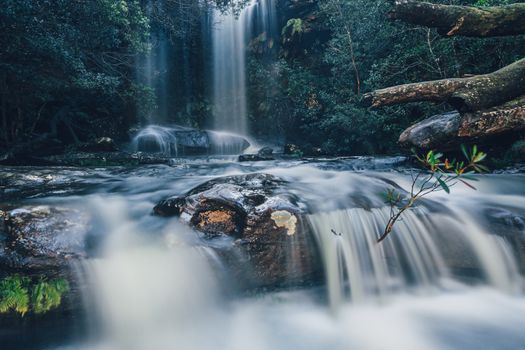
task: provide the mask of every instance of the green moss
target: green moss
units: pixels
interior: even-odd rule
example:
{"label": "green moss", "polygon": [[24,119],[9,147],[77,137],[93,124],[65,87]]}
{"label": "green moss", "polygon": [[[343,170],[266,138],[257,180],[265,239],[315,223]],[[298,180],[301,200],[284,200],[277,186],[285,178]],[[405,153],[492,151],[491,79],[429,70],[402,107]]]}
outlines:
{"label": "green moss", "polygon": [[17,275],[13,275],[0,280],[0,313],[15,312],[23,316],[28,312],[33,312],[37,314],[45,313],[61,305],[63,295],[69,290],[69,285],[65,279],[48,280],[42,277],[35,282],[29,278]]}

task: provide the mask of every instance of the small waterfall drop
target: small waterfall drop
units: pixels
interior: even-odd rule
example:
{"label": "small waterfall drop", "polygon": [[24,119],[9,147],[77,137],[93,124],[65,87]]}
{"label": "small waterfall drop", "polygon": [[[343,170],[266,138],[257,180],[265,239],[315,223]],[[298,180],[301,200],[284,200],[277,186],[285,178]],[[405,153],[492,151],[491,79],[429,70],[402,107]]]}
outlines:
{"label": "small waterfall drop", "polygon": [[[367,196],[372,204],[371,208],[354,207],[351,200],[341,200],[342,193],[317,204],[318,209],[308,217],[313,229],[322,254],[327,284],[327,289],[331,307],[335,311],[350,302],[359,304],[376,299],[382,300],[404,292],[412,292],[420,294],[434,294],[461,282],[487,285],[509,294],[519,293],[524,284],[514,255],[508,241],[500,236],[493,234],[479,223],[483,219],[474,211],[464,209],[473,205],[467,201],[459,205],[453,202],[442,207],[436,204],[450,199],[450,197],[431,196],[436,202],[429,202],[405,213],[388,239],[382,243],[377,243],[378,236],[384,229],[390,214],[390,208],[381,205],[381,198],[374,195]],[[343,194],[351,197],[364,184],[348,185],[349,190]],[[366,186],[369,190],[373,188],[373,180]],[[324,191],[322,187],[316,191]]]}
{"label": "small waterfall drop", "polygon": [[248,119],[248,103],[246,81],[247,70],[246,57],[248,44],[253,32],[258,33],[265,32],[269,35],[275,32],[276,21],[275,6],[274,0],[260,0],[251,3],[237,15],[233,13],[222,13],[217,10],[213,13],[211,35],[212,39],[212,58],[213,86],[212,90],[213,112],[213,129],[234,132],[245,136],[250,134]]}

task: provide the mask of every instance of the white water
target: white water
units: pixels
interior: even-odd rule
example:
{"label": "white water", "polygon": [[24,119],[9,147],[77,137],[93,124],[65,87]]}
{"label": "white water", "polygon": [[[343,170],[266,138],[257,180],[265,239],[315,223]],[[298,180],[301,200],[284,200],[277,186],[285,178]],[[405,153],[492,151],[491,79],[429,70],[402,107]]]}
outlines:
{"label": "white water", "polygon": [[244,137],[232,133],[193,129],[180,126],[169,126],[149,125],[138,132],[133,138],[131,145],[132,151],[137,152],[156,153],[166,157],[180,157],[185,156],[184,147],[188,147],[201,148],[202,154],[237,155],[243,153],[250,145]]}
{"label": "white water", "polygon": [[247,85],[247,71],[246,58],[249,41],[254,33],[267,32],[271,36],[274,32],[276,24],[275,4],[273,0],[254,1],[237,16],[232,13],[222,13],[215,11],[213,15],[212,32],[212,60],[213,88],[212,92],[213,110],[213,119],[212,128],[216,130],[223,130],[243,135],[249,135]]}
{"label": "white water", "polygon": [[[525,189],[523,176],[487,176],[477,183],[478,191],[457,187],[452,195],[437,192],[426,206],[409,213],[382,245],[375,244],[375,239],[385,224],[387,212],[380,194],[388,185],[385,178],[405,188],[410,182],[410,175],[395,172],[349,171],[350,163],[322,162],[315,166],[290,163],[276,166],[225,164],[205,167],[200,163],[183,167],[152,169],[151,175],[129,176],[120,187],[124,195],[95,195],[91,205],[99,214],[99,220],[109,238],[99,259],[88,263],[96,308],[90,311],[102,331],[99,337],[76,345],[70,349],[138,349],[142,350],[199,349],[336,349],[374,350],[379,349],[437,350],[446,349],[520,349],[525,343],[525,302],[522,277],[517,269],[516,251],[510,246],[511,232],[494,232],[486,213],[490,208],[504,208],[521,216],[525,215]],[[289,181],[288,190],[307,202],[313,213],[309,217],[320,245],[326,273],[326,285],[246,296],[224,293],[230,285],[222,266],[233,263],[224,261],[214,252],[213,241],[202,241],[199,236],[173,220],[166,222],[148,215],[153,204],[149,199],[153,193],[181,193],[210,178],[210,172],[217,176],[259,171],[277,175]]]}

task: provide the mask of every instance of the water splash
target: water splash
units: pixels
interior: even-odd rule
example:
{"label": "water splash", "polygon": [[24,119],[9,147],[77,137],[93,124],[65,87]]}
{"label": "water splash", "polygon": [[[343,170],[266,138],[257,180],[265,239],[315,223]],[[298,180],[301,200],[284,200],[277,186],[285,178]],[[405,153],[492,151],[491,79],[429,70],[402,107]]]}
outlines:
{"label": "water splash", "polygon": [[133,151],[138,152],[157,153],[166,157],[175,157],[191,155],[206,155],[210,154],[227,155],[238,155],[250,147],[250,143],[245,138],[235,134],[227,132],[207,131],[188,128],[180,126],[173,126],[169,127],[154,125],[141,129],[133,139],[131,145]]}

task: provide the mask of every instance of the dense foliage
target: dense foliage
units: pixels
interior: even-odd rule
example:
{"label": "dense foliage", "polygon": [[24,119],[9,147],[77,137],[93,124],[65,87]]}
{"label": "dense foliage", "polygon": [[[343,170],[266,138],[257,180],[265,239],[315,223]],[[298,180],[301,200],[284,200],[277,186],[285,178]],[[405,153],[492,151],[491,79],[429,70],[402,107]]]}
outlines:
{"label": "dense foliage", "polygon": [[[281,51],[274,54],[280,58],[275,64],[261,59],[254,54],[252,58],[251,73],[253,117],[261,133],[266,131],[264,125],[275,125],[289,142],[299,144],[306,150],[318,149],[331,154],[354,154],[387,153],[396,151],[398,134],[412,123],[436,113],[451,110],[450,106],[445,105],[413,104],[374,110],[362,107],[359,102],[363,92],[405,83],[491,72],[525,56],[525,37],[487,39],[457,38],[441,38],[435,30],[387,21],[386,14],[391,6],[387,0],[320,0],[303,19],[288,20],[282,34],[288,33],[288,37],[281,38],[282,46]],[[517,1],[434,1],[437,2],[483,6],[513,3]],[[268,118],[275,118],[275,123],[264,122]]]}
{"label": "dense foliage", "polygon": [[[203,127],[210,116],[210,71],[209,13],[212,8],[239,13],[249,0],[163,0],[97,0],[93,1],[41,0],[5,0],[0,9],[0,149],[40,138],[57,140],[57,148],[103,136],[124,140],[133,124],[148,122],[155,113],[157,121]],[[456,38],[442,39],[434,30],[386,21],[386,14],[391,6],[387,0],[315,0],[303,2],[280,0],[278,4],[279,24],[273,33],[250,33],[248,85],[252,131],[256,136],[298,144],[305,153],[356,154],[390,153],[397,151],[397,137],[404,128],[418,120],[449,109],[446,105],[413,104],[374,110],[363,107],[360,103],[362,93],[378,88],[404,83],[493,71],[525,55],[525,37],[483,39]],[[516,2],[504,0],[435,0],[439,2],[487,6]],[[151,59],[166,61],[153,72],[145,67]],[[51,150],[47,144],[38,150]]]}
{"label": "dense foliage", "polygon": [[48,132],[66,139],[77,141],[80,135],[96,131],[98,127],[105,129],[109,126],[122,125],[134,107],[136,100],[141,98],[139,89],[130,78],[134,53],[147,49],[144,45],[148,29],[148,22],[137,0],[120,1],[108,0],[87,1],[5,0],[0,8],[0,64],[1,132],[0,139],[2,143],[11,143],[32,137],[34,133]]}

